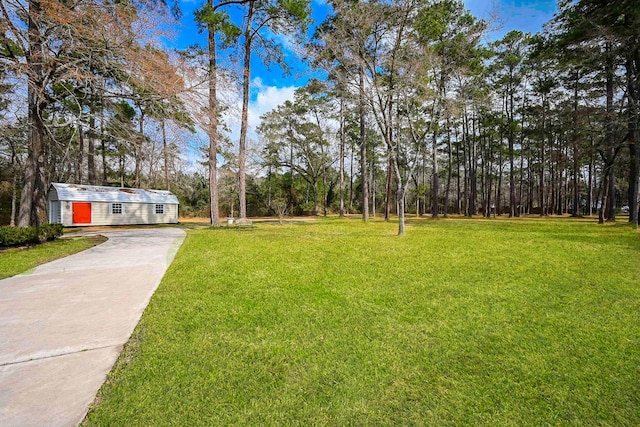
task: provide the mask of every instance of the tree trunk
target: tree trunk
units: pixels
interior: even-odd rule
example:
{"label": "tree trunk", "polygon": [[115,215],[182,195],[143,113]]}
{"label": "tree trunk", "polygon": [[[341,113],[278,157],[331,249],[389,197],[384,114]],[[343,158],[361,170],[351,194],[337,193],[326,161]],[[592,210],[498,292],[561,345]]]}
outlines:
{"label": "tree trunk", "polygon": [[353,212],[354,191],[353,187],[354,181],[354,155],[355,149],[352,143],[350,146],[350,166],[349,189],[349,205],[348,212],[351,213]]}
{"label": "tree trunk", "polygon": [[134,187],[139,189],[141,185],[141,174],[142,154],[144,139],[144,122],[145,114],[141,105],[140,107],[139,134],[139,141],[134,143],[135,164]]}
{"label": "tree trunk", "polygon": [[119,158],[119,168],[120,186],[124,188],[125,182],[125,159],[124,150],[122,150],[120,155]]}
{"label": "tree trunk", "polygon": [[[456,169],[457,167],[456,182],[457,197],[456,200],[456,214],[461,215],[462,211],[462,200],[461,173],[460,166],[461,168],[460,149],[461,142],[460,140],[458,128],[456,126]],[[463,139],[464,142],[464,136]]]}
{"label": "tree trunk", "polygon": [[87,134],[87,147],[88,151],[87,160],[87,173],[88,183],[91,185],[96,185],[96,175],[95,152],[96,139],[95,122],[95,103],[92,101],[90,105],[89,128]]}
{"label": "tree trunk", "polygon": [[314,176],[314,179],[312,184],[312,191],[314,206],[314,215],[319,217],[320,209],[318,195],[317,187],[318,185],[318,181],[317,176]]}
{"label": "tree trunk", "polygon": [[422,156],[422,175],[423,191],[421,194],[423,200],[424,212],[426,215],[427,211],[429,192],[429,188],[427,185],[428,182],[426,166],[428,162],[427,159],[428,156],[426,152]]}
{"label": "tree trunk", "polygon": [[[219,226],[219,200],[217,180],[217,156],[218,134],[218,112],[217,89],[217,68],[216,45],[215,31],[210,23],[208,30],[209,76],[209,97],[208,101],[209,105],[208,114],[209,124],[208,128],[209,144],[208,158],[209,170],[210,212],[210,223],[215,226]],[[208,7],[213,8],[213,0],[208,0]]]}
{"label": "tree trunk", "polygon": [[100,134],[101,144],[102,170],[102,185],[108,185],[108,175],[106,155],[106,147],[104,131],[103,127],[104,125],[104,108],[101,111],[101,121],[100,126],[101,130]]}
{"label": "tree trunk", "polygon": [[481,191],[482,209],[482,214],[485,218],[488,216],[487,212],[488,208],[487,187],[486,189],[487,179],[487,169],[488,163],[487,156],[487,137],[483,133],[481,129],[479,129],[480,137],[480,154],[481,172],[480,187]]}
{"label": "tree trunk", "polygon": [[634,134],[633,140],[629,141],[629,157],[630,155],[629,164],[629,188],[628,192],[629,214],[629,223],[634,224],[637,228],[638,224],[638,208],[638,187],[640,163],[640,154],[638,148],[638,142]]}
{"label": "tree trunk", "polygon": [[340,155],[339,176],[339,186],[340,196],[339,213],[340,217],[344,217],[345,211],[345,142],[344,115],[344,100],[341,96],[340,103],[340,137],[340,149],[339,157]]}
{"label": "tree trunk", "polygon": [[[386,113],[389,117],[385,120],[386,132],[386,138],[387,150],[389,154],[389,159],[387,169],[387,178],[385,198],[385,213],[384,217],[385,221],[390,220],[393,191],[393,176],[395,172],[394,168],[398,167],[397,162],[397,146],[395,149],[393,143],[394,139],[393,130],[393,81],[389,80],[389,92],[388,113]],[[398,209],[396,199],[396,213]],[[400,197],[400,193],[395,196]]]}
{"label": "tree trunk", "polygon": [[518,193],[518,200],[520,205],[519,214],[520,216],[525,212],[523,204],[524,194],[524,185],[525,177],[524,179],[525,174],[524,169],[524,159],[523,138],[521,138],[520,162],[520,175]]}
{"label": "tree trunk", "polygon": [[486,161],[487,165],[487,217],[491,217],[492,210],[495,213],[495,201],[491,197],[493,193],[493,173],[491,173],[494,165],[490,162],[493,157],[493,146],[490,140],[488,149],[489,153],[488,158]]}
{"label": "tree trunk", "polygon": [[[531,167],[527,169],[527,175],[528,195],[527,210],[527,214],[531,214],[533,208],[534,202],[534,194],[535,178],[535,174]],[[533,152],[531,152],[528,161],[529,164],[533,164],[532,163]]]}
{"label": "tree trunk", "polygon": [[[322,172],[323,194],[322,192],[323,200],[323,216],[327,216],[328,201],[327,180],[326,168],[326,164],[323,164],[322,168]],[[320,149],[324,158],[324,147]]]}
{"label": "tree trunk", "polygon": [[509,174],[509,204],[510,210],[509,217],[515,217],[519,216],[519,210],[517,205],[515,175],[514,150],[515,152],[514,143],[515,136],[514,133],[514,98],[513,89],[509,88],[509,105],[508,109],[509,119],[508,145],[509,155],[509,165],[510,169]]}
{"label": "tree trunk", "polygon": [[605,149],[606,153],[606,161],[608,169],[608,185],[605,191],[607,197],[605,198],[608,210],[606,218],[610,221],[615,221],[615,210],[613,209],[615,205],[615,185],[613,168],[616,154],[615,143],[614,115],[615,113],[613,104],[614,100],[614,66],[611,51],[612,48],[609,42],[606,46],[607,56],[605,68],[606,78],[606,130],[607,146]]}
{"label": "tree trunk", "polygon": [[375,162],[372,157],[369,167],[369,176],[368,181],[370,190],[370,194],[369,198],[371,203],[371,207],[370,212],[372,216],[376,217],[376,202],[377,198],[375,174],[376,169],[375,168]]}
{"label": "tree trunk", "polygon": [[391,203],[393,188],[392,190],[393,180],[393,159],[390,157],[387,166],[387,175],[385,191],[385,199],[384,220],[389,222],[391,211]]}
{"label": "tree trunk", "polygon": [[638,199],[640,172],[640,151],[638,145],[638,95],[636,78],[638,77],[638,71],[635,66],[636,62],[634,56],[630,55],[626,62],[627,74],[627,89],[629,102],[628,123],[629,168],[629,184],[628,195],[629,217],[629,223],[633,224],[638,227],[639,212]]}
{"label": "tree trunk", "polygon": [[578,96],[579,72],[577,69],[574,82],[574,92],[572,126],[572,133],[573,145],[572,156],[573,154],[572,175],[573,184],[572,216],[575,217],[580,216],[579,210],[580,206],[579,202],[580,194],[579,167],[579,163],[578,158],[579,150],[578,146],[579,142],[578,123]]}
{"label": "tree trunk", "polygon": [[248,7],[248,13],[246,19],[243,66],[243,94],[241,124],[239,147],[238,169],[239,177],[239,216],[242,220],[247,218],[246,209],[246,143],[248,123],[248,113],[250,77],[250,66],[252,43],[252,24],[255,1],[250,1]]}
{"label": "tree trunk", "polygon": [[18,220],[18,226],[23,227],[40,225],[46,221],[46,198],[44,150],[45,127],[41,113],[45,105],[39,94],[43,92],[42,76],[44,72],[42,64],[43,60],[39,55],[44,50],[37,23],[33,20],[42,14],[41,2],[33,0],[29,3],[28,33],[29,49],[27,56],[27,61],[34,74],[28,80],[28,139],[29,145],[28,156],[25,168],[24,183],[21,196]]}
{"label": "tree trunk", "polygon": [[476,122],[475,111],[472,120],[472,133],[470,136],[471,149],[469,155],[469,161],[470,165],[469,172],[469,181],[468,216],[471,217],[477,213],[476,203],[477,195],[477,179],[476,175],[477,171],[477,152],[476,129]]}
{"label": "tree trunk", "polygon": [[15,146],[12,142],[10,142],[11,152],[11,162],[12,184],[11,203],[10,222],[10,226],[14,227],[16,224],[17,192],[18,178],[18,172],[17,168],[18,162]]}
{"label": "tree trunk", "polygon": [[542,109],[542,134],[540,140],[540,159],[539,192],[540,216],[546,216],[547,214],[546,198],[545,189],[545,181],[544,177],[545,173],[545,148],[546,126],[546,105],[543,98]]}
{"label": "tree trunk", "polygon": [[78,152],[76,164],[76,182],[83,185],[83,181],[84,151],[84,133],[81,125],[78,125]]}
{"label": "tree trunk", "polygon": [[606,212],[608,201],[607,203],[608,198],[609,184],[608,182],[609,178],[609,171],[606,165],[603,172],[602,195],[600,202],[600,206],[598,223],[603,224],[608,216]]}
{"label": "tree trunk", "polygon": [[[498,170],[496,199],[495,203],[496,207],[496,214],[501,216],[502,212],[502,192],[503,170],[503,163],[502,150],[500,150],[498,158],[499,164]],[[502,140],[501,143],[502,146]]]}
{"label": "tree trunk", "polygon": [[615,177],[614,166],[612,163],[609,168],[608,185],[608,196],[606,200],[607,208],[607,221],[615,221],[616,217],[615,212]]}
{"label": "tree trunk", "polygon": [[449,122],[447,119],[447,137],[448,159],[448,166],[446,186],[445,192],[444,211],[444,217],[447,218],[448,214],[450,199],[450,193],[452,177],[452,169],[453,165],[452,154],[451,131]]}
{"label": "tree trunk", "polygon": [[106,155],[106,147],[104,138],[102,138],[101,141],[102,164],[102,184],[107,186],[108,182],[107,166]]}
{"label": "tree trunk", "polygon": [[164,119],[162,119],[161,124],[162,135],[163,145],[164,170],[165,184],[167,191],[171,191],[170,185],[169,172],[169,159],[168,146],[166,134],[166,124]]}
{"label": "tree trunk", "polygon": [[[272,209],[272,185],[271,181],[272,175],[271,166],[268,166],[267,179],[268,188],[267,189],[267,206],[269,213]],[[280,214],[280,212],[277,213]]]}
{"label": "tree trunk", "polygon": [[[550,151],[549,152],[549,170],[550,178],[549,187],[547,192],[550,193],[549,206],[548,204],[550,214],[553,215],[556,211],[555,212],[556,192],[557,188],[556,179],[556,164],[554,164],[554,146],[553,137],[550,137],[549,144]],[[555,153],[555,157],[557,157],[557,153]]]}
{"label": "tree trunk", "polygon": [[577,155],[577,149],[578,148],[574,147],[573,153],[573,157],[572,179],[573,183],[572,190],[572,216],[576,217],[580,216],[580,188],[579,169]]}
{"label": "tree trunk", "polygon": [[528,102],[526,91],[524,92],[521,110],[521,128],[519,140],[520,147],[519,166],[519,177],[517,201],[518,209],[518,216],[523,215],[524,211],[523,201],[524,181],[524,158],[525,152],[524,148],[525,142],[525,132],[522,132],[525,128],[527,118],[526,114]]}
{"label": "tree trunk", "polygon": [[438,218],[439,212],[439,189],[438,168],[437,153],[438,149],[437,140],[437,133],[435,130],[433,133],[432,148],[433,146],[432,161],[433,168],[432,183],[432,208],[431,210],[432,218]]}
{"label": "tree trunk", "polygon": [[366,143],[365,120],[366,111],[365,110],[365,104],[364,71],[361,65],[359,71],[359,121],[360,127],[359,131],[360,135],[361,163],[362,195],[362,218],[364,222],[367,222],[369,218],[369,194],[367,170],[367,148]]}
{"label": "tree trunk", "polygon": [[587,201],[587,215],[592,217],[593,213],[593,184],[594,166],[593,143],[593,139],[591,136],[590,141],[590,146],[591,146],[588,171],[588,178]]}
{"label": "tree trunk", "polygon": [[395,174],[396,180],[397,203],[398,225],[398,235],[401,236],[405,234],[405,194],[402,177],[400,171],[398,163],[397,165],[396,153],[391,153],[390,164],[392,167]]}

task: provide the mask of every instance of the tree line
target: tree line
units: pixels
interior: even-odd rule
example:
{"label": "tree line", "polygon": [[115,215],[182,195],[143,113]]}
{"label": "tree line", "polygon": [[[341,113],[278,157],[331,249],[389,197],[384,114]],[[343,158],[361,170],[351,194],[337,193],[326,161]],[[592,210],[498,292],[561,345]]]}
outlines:
{"label": "tree line", "polygon": [[[5,186],[4,196],[10,193],[10,207],[3,203],[3,221],[22,226],[39,225],[47,221],[46,193],[50,182],[70,182],[94,184],[155,185],[164,181],[168,187],[168,178],[177,147],[168,140],[166,129],[169,123],[188,128],[193,124],[179,97],[184,87],[183,79],[159,42],[163,32],[162,25],[172,24],[161,3],[151,3],[35,0],[31,1],[3,0],[0,4],[3,24],[0,28],[0,78],[3,83],[0,134],[2,141],[2,173]],[[158,133],[162,138],[150,138],[150,132]]]}
{"label": "tree line", "polygon": [[[472,16],[459,0],[432,1],[356,2],[332,1],[333,13],[317,30],[309,45],[309,58],[329,76],[322,82],[314,81],[297,93],[295,100],[264,116],[260,131],[265,141],[264,163],[273,171],[303,178],[310,187],[321,189],[325,211],[328,203],[327,177],[334,176],[340,191],[339,212],[344,214],[347,193],[349,210],[355,208],[366,220],[370,212],[380,212],[387,220],[392,212],[399,216],[399,234],[403,234],[405,212],[436,217],[449,214],[478,215],[570,214],[576,216],[598,213],[600,222],[614,220],[621,208],[629,212],[629,222],[638,223],[638,122],[639,10],[632,1],[562,1],[554,19],[537,35],[513,30],[500,39],[486,44],[487,23]],[[353,172],[346,186],[345,152],[359,160],[355,189],[359,195],[354,205]],[[281,188],[291,205],[296,201],[293,187]],[[315,213],[319,213],[318,192],[313,190]]]}
{"label": "tree line", "polygon": [[[259,1],[255,0],[203,1],[194,14],[200,31],[206,33],[206,43],[178,51],[168,50],[166,41],[182,16],[178,2],[167,3],[163,0],[1,0],[0,51],[0,121],[2,189],[0,215],[2,222],[24,226],[47,222],[46,192],[49,183],[54,181],[138,187],[167,188],[179,194],[188,211],[203,212],[202,197],[208,198],[208,210],[213,224],[219,223],[218,164],[230,152],[221,117],[230,105],[220,99],[219,88],[230,90],[241,84],[242,124],[239,153],[234,153],[240,173],[240,215],[246,217],[245,163],[251,57],[258,55],[267,63],[286,65],[277,34],[303,34],[309,22],[309,2],[300,0]],[[181,153],[184,134],[200,129],[208,137],[208,186],[203,190],[201,174],[187,171]]]}
{"label": "tree line", "polygon": [[[44,192],[49,181],[67,181],[170,188],[179,195],[184,211],[208,215],[215,226],[223,216],[350,213],[399,217],[399,233],[403,234],[405,213],[436,217],[450,215],[598,215],[601,222],[614,220],[624,206],[632,223],[638,223],[638,89],[640,12],[632,0],[602,2],[594,0],[560,1],[557,15],[536,35],[513,30],[496,41],[487,41],[488,23],[471,15],[460,0],[330,1],[331,13],[307,36],[312,7],[308,0],[206,0],[195,17],[208,42],[174,54],[162,47],[163,32],[175,25],[178,5],[156,2],[76,0],[72,2],[0,0],[6,23],[0,43],[2,107],[2,166],[4,191],[11,192],[15,205],[9,218],[23,225],[45,222]],[[295,97],[262,117],[257,141],[249,141],[248,112],[252,58],[287,67],[280,34],[298,41],[317,76],[295,92]],[[180,145],[166,135],[202,129],[209,140],[201,172],[186,172],[180,163]],[[241,101],[239,141],[228,141],[224,112],[229,108],[220,93],[221,88],[238,91]]]}

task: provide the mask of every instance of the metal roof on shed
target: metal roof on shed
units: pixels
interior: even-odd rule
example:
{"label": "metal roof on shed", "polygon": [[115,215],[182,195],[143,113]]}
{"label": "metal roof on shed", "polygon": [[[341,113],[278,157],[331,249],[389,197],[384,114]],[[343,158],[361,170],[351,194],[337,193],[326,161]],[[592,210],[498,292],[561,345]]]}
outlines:
{"label": "metal roof on shed", "polygon": [[64,201],[106,202],[127,203],[136,203],[179,204],[177,197],[168,191],[164,190],[148,190],[133,188],[125,188],[89,185],[58,183],[52,183],[51,185],[55,190],[59,200]]}

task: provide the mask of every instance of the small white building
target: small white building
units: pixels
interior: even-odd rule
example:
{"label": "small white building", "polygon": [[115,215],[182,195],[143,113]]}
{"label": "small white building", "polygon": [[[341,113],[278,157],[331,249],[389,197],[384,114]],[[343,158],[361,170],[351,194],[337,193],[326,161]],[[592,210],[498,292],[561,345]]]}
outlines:
{"label": "small white building", "polygon": [[177,197],[168,191],[160,190],[153,190],[59,183],[52,183],[48,192],[49,222],[70,226],[114,225],[178,223],[178,207],[179,203]]}

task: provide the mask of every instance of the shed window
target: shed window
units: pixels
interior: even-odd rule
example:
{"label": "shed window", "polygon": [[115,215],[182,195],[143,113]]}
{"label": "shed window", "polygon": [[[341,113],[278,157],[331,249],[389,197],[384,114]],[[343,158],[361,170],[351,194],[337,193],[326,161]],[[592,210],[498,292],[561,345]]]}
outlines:
{"label": "shed window", "polygon": [[124,213],[124,209],[122,203],[112,203],[111,206],[111,214],[122,214]]}
{"label": "shed window", "polygon": [[164,204],[155,204],[155,214],[163,214],[165,213]]}

